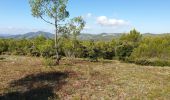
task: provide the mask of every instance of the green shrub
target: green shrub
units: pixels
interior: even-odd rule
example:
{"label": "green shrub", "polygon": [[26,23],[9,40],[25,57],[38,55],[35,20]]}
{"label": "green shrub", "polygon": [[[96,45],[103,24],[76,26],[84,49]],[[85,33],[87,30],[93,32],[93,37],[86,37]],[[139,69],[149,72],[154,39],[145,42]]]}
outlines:
{"label": "green shrub", "polygon": [[142,58],[138,59],[132,59],[134,60],[130,59],[132,60],[128,59],[128,62],[137,64],[142,65],[149,66],[147,65],[154,66],[170,66],[170,61],[162,60],[158,58],[154,59],[149,59],[145,58],[147,59]]}
{"label": "green shrub", "polygon": [[100,51],[98,49],[94,48],[90,50],[89,53],[89,58],[91,62],[97,62],[98,61],[99,53]]}
{"label": "green shrub", "polygon": [[0,61],[6,59],[4,57],[0,57]]}
{"label": "green shrub", "polygon": [[116,49],[116,56],[120,59],[118,60],[122,60],[125,61],[131,54],[133,50],[133,46],[127,43],[125,44],[119,45]]}
{"label": "green shrub", "polygon": [[112,60],[115,55],[115,54],[114,50],[110,52],[108,51],[104,51],[103,54],[103,59],[107,59]]}
{"label": "green shrub", "polygon": [[164,35],[166,36],[152,37],[147,37],[143,38],[143,39],[140,43],[138,47],[134,49],[130,57],[131,60],[138,64],[145,65],[162,66],[170,66],[170,35]]}
{"label": "green shrub", "polygon": [[43,62],[45,66],[55,66],[56,64],[55,60],[51,58],[44,58]]}
{"label": "green shrub", "polygon": [[154,61],[150,64],[153,66],[170,66],[170,61],[158,60]]}
{"label": "green shrub", "polygon": [[[134,63],[141,65],[151,65],[153,63],[146,59],[137,59],[139,60],[135,60]],[[133,61],[132,60],[132,62],[133,62]]]}

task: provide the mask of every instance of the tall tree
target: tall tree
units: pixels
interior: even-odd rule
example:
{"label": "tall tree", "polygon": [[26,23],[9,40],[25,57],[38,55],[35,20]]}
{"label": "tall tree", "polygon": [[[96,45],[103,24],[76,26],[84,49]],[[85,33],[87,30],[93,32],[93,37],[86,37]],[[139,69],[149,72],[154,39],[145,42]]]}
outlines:
{"label": "tall tree", "polygon": [[[69,41],[70,42],[66,45],[68,46],[69,43],[70,45],[71,47],[68,48],[63,51],[69,51],[69,55],[71,54],[72,57],[77,57],[75,56],[79,53],[77,52],[81,50],[79,50],[80,43],[77,39],[77,36],[81,34],[80,33],[83,29],[85,25],[85,23],[84,19],[80,16],[72,18],[68,23],[67,22],[64,26],[60,26],[58,32],[61,33],[63,38],[67,40],[65,41],[64,42],[68,41],[67,42]],[[67,53],[66,55],[68,55]]]}
{"label": "tall tree", "polygon": [[56,64],[58,65],[61,58],[60,54],[59,53],[60,43],[60,39],[59,35],[58,28],[60,24],[60,22],[63,22],[68,16],[69,18],[69,13],[66,9],[66,7],[68,0],[29,0],[30,5],[31,7],[32,15],[37,18],[39,18],[48,23],[54,26],[55,28],[55,40],[56,56]]}
{"label": "tall tree", "polygon": [[85,23],[84,19],[80,16],[78,17],[76,17],[72,19],[71,20],[68,24],[69,24],[69,26],[70,34],[74,37],[72,38],[76,40],[78,35],[80,35],[80,33],[83,29],[85,27]]}
{"label": "tall tree", "polygon": [[75,58],[76,56],[76,52],[78,52],[78,49],[77,49],[79,46],[79,41],[77,40],[77,36],[79,36],[81,31],[82,31],[85,25],[85,22],[81,16],[77,17],[76,17],[72,19],[71,20],[68,25],[69,27],[70,33],[72,37],[73,47],[73,53]]}

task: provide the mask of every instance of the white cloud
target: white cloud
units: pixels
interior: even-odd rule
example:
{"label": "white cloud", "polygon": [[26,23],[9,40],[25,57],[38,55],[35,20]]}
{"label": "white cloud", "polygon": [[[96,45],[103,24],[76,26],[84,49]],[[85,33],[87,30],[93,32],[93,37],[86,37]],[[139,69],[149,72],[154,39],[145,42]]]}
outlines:
{"label": "white cloud", "polygon": [[93,16],[92,15],[91,13],[90,13],[89,13],[86,15],[88,18]]}
{"label": "white cloud", "polygon": [[105,16],[100,16],[98,17],[97,18],[97,23],[103,26],[118,27],[116,26],[128,25],[128,22],[124,21],[126,20],[117,19],[113,19],[115,18],[110,19]]}
{"label": "white cloud", "polygon": [[88,19],[93,17],[92,13],[88,13],[84,15],[83,16],[84,19]]}

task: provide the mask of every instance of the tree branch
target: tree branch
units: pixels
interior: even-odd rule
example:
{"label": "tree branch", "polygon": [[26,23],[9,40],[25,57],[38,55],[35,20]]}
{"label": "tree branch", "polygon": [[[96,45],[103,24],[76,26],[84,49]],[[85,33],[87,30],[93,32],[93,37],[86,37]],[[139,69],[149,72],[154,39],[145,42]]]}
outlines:
{"label": "tree branch", "polygon": [[[44,6],[46,10],[50,15],[51,16],[54,18],[55,18],[54,14],[50,12],[50,11],[47,7],[48,5],[47,4],[45,5],[42,4],[42,6]],[[51,8],[51,7],[50,6],[50,8]]]}
{"label": "tree branch", "polygon": [[56,25],[55,24],[51,22],[46,20],[41,16],[40,17],[41,19],[48,23],[52,25]]}

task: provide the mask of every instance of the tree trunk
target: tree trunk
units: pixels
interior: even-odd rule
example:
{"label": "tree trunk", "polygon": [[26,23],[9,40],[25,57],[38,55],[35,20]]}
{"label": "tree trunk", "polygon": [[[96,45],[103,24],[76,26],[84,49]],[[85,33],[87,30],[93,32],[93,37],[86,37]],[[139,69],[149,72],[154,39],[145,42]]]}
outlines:
{"label": "tree trunk", "polygon": [[57,18],[55,21],[55,42],[56,56],[56,65],[59,65],[59,62],[61,58],[59,54],[59,46],[58,35],[58,31]]}

